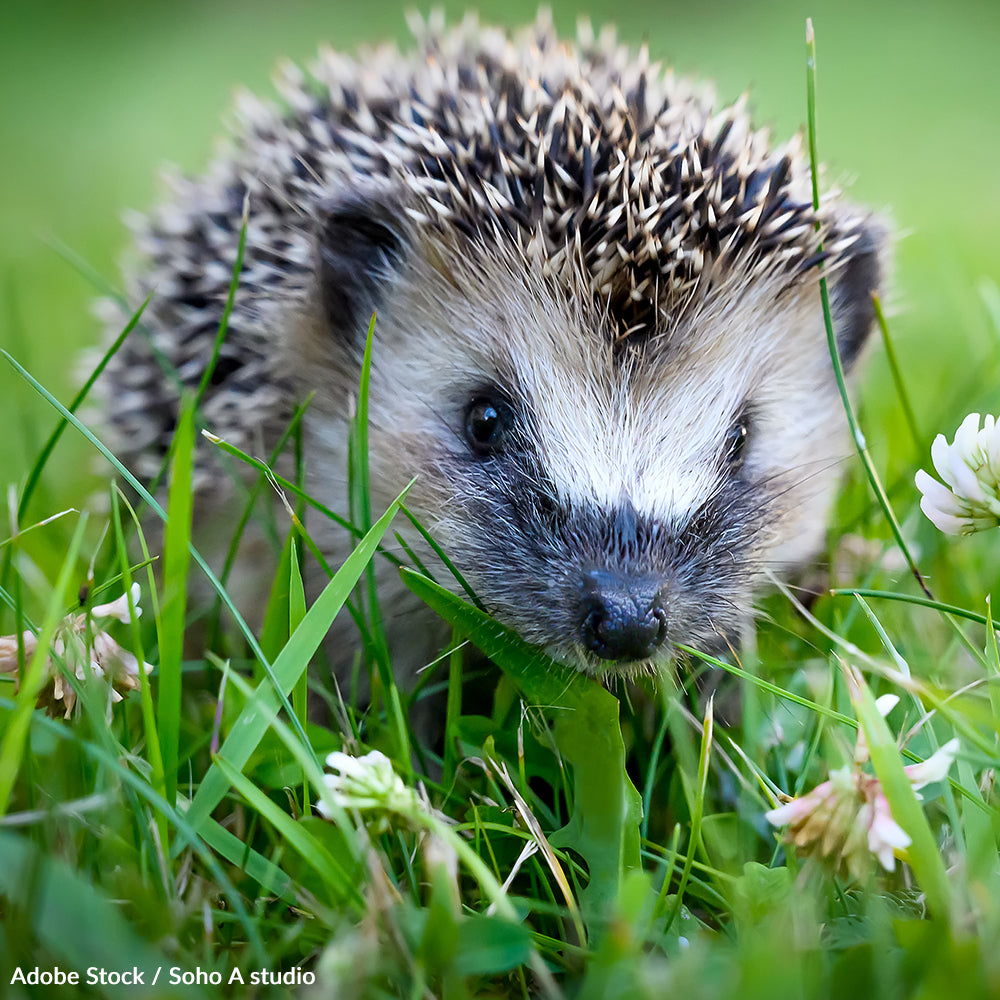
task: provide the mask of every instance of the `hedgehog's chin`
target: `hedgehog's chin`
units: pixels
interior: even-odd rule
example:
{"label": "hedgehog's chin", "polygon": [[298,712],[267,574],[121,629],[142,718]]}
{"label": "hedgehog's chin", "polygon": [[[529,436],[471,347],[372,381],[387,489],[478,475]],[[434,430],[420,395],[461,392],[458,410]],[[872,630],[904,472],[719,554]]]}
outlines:
{"label": "hedgehog's chin", "polygon": [[626,682],[638,679],[668,677],[672,675],[673,653],[671,649],[662,650],[656,657],[632,661],[616,661],[599,658],[579,644],[568,648],[564,646],[546,648],[545,652],[551,659],[569,666],[609,687],[620,681]]}

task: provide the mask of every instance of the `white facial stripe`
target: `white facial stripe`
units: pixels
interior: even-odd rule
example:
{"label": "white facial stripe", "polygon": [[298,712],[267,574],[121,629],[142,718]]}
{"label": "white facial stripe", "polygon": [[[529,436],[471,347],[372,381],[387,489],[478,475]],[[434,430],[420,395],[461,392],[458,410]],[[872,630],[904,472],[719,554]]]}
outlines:
{"label": "white facial stripe", "polygon": [[689,372],[683,377],[667,368],[655,383],[640,377],[624,378],[608,358],[576,358],[568,365],[565,353],[559,359],[549,357],[522,375],[536,427],[536,446],[543,467],[555,483],[560,495],[570,502],[613,509],[628,500],[639,513],[661,520],[681,519],[702,504],[718,486],[718,457],[729,422],[742,403],[745,387],[738,371],[712,370]]}
{"label": "white facial stripe", "polygon": [[751,442],[755,464],[762,473],[791,471],[811,460],[803,451],[798,427],[787,426],[788,413],[798,413],[797,424],[827,410],[826,404],[816,405],[815,394],[828,383],[828,363],[818,318],[808,297],[789,295],[775,309],[774,289],[743,289],[727,302],[716,299],[674,354],[653,366],[640,364],[628,375],[612,361],[610,348],[567,324],[553,327],[551,315],[543,337],[535,329],[529,364],[518,369],[536,425],[535,444],[543,467],[567,502],[612,508],[629,500],[639,513],[662,521],[683,520],[708,500],[720,485],[720,458],[730,423],[747,403],[761,406],[761,438]]}

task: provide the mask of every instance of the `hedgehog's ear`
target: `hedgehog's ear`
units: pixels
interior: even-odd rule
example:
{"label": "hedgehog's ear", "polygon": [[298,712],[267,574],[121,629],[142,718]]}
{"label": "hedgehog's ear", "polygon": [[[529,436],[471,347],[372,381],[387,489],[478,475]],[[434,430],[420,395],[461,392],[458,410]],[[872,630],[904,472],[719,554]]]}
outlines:
{"label": "hedgehog's ear", "polygon": [[845,370],[850,370],[860,353],[873,327],[876,317],[871,294],[879,292],[883,274],[883,264],[888,238],[886,228],[875,220],[869,218],[861,227],[859,237],[849,250],[846,261],[836,272],[831,283],[831,308],[840,356]]}
{"label": "hedgehog's ear", "polygon": [[353,340],[366,331],[373,311],[377,309],[388,286],[396,275],[408,249],[409,237],[401,208],[379,193],[353,192],[348,195],[321,203],[318,208],[318,278],[323,311],[333,333]]}

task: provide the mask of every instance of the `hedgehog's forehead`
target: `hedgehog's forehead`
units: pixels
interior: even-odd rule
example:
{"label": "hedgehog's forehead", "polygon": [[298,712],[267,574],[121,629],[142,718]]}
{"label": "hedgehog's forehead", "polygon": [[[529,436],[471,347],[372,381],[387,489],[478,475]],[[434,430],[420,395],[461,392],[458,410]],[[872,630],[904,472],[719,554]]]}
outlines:
{"label": "hedgehog's forehead", "polygon": [[502,264],[484,252],[475,267],[453,272],[448,341],[456,355],[438,370],[455,370],[474,391],[491,382],[513,400],[540,469],[565,500],[611,508],[626,500],[648,515],[668,518],[692,509],[707,497],[717,482],[720,443],[765,365],[767,337],[755,338],[745,320],[749,311],[763,318],[773,311],[774,287],[757,286],[747,295],[745,282],[734,282],[690,316],[687,328],[648,338],[630,338],[618,343],[605,315],[578,284],[566,287],[526,266],[518,270],[511,259]]}
{"label": "hedgehog's forehead", "polygon": [[728,371],[707,360],[685,373],[678,357],[646,349],[631,356],[609,348],[602,334],[566,327],[542,330],[536,325],[529,333],[533,342],[503,347],[515,372],[514,386],[539,464],[564,500],[613,510],[626,501],[642,513],[668,519],[695,508],[714,487],[716,446],[744,395],[746,369]]}

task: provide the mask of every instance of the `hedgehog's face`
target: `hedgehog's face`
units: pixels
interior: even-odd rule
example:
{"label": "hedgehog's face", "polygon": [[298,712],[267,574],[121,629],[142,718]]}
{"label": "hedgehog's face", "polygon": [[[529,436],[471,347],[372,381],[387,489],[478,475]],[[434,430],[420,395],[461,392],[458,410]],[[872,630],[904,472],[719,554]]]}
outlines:
{"label": "hedgehog's face", "polygon": [[[589,672],[632,671],[668,656],[676,643],[717,650],[737,641],[748,619],[753,589],[765,570],[801,561],[817,550],[844,446],[843,419],[830,365],[815,282],[789,286],[787,277],[750,280],[734,271],[691,305],[669,334],[616,345],[584,284],[569,289],[537,275],[515,257],[478,248],[472,261],[436,249],[405,262],[379,309],[371,386],[370,437],[372,479],[385,501],[416,475],[409,499],[493,614],[532,641]],[[857,317],[843,342],[853,358],[869,323],[869,311],[846,306],[842,283],[840,317]]]}

